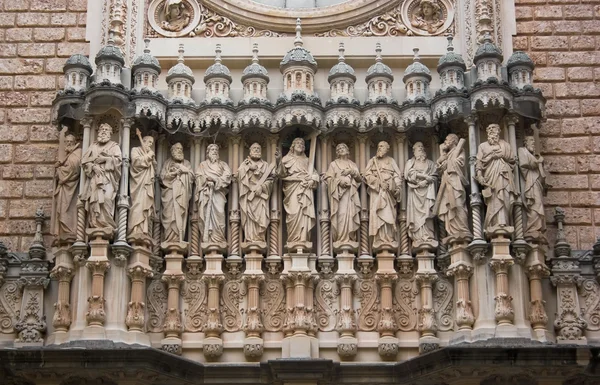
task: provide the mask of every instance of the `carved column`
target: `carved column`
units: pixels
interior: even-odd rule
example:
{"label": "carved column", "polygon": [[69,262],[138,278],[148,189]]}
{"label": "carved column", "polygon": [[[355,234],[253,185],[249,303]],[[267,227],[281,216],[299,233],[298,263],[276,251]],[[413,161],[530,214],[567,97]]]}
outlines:
{"label": "carved column", "polygon": [[472,223],[474,240],[469,245],[469,250],[475,259],[483,257],[489,246],[485,241],[483,234],[482,211],[483,207],[483,203],[478,184],[476,180],[476,174],[475,167],[478,148],[477,118],[474,114],[464,118],[468,125],[469,139],[469,162],[470,184],[471,191],[470,202],[472,217]]}
{"label": "carved column", "polygon": [[528,262],[527,269],[527,274],[529,279],[530,291],[530,299],[528,315],[529,320],[533,329],[533,338],[541,342],[550,342],[555,339],[549,334],[547,329],[548,317],[545,308],[545,302],[543,298],[542,279],[546,278],[550,275],[550,271],[544,263],[537,263],[536,254],[546,254],[537,249],[540,247],[536,245],[532,248]]}
{"label": "carved column", "polygon": [[433,306],[433,284],[438,278],[437,273],[434,268],[434,256],[433,252],[437,245],[437,241],[431,241],[427,243],[422,243],[414,247],[417,252],[416,258],[417,260],[417,269],[415,276],[420,289],[421,307],[418,312],[418,329],[420,333],[419,344],[419,352],[424,353],[435,350],[439,347],[439,339],[436,335],[438,327],[436,319],[435,310]]}
{"label": "carved column", "polygon": [[[280,182],[277,178],[273,183],[273,191],[270,198],[270,224],[268,234],[268,251],[267,262],[273,264],[281,264],[281,258],[279,250],[280,246],[279,238],[280,234],[280,226],[281,212],[279,208],[280,203],[279,200],[279,195],[281,191]],[[268,142],[270,147],[270,151],[271,161],[275,161],[275,155],[278,150],[278,136],[274,135],[270,135],[268,138]]]}
{"label": "carved column", "polygon": [[[403,266],[412,270],[412,265],[415,263],[411,254],[410,256],[408,231],[407,226],[407,216],[406,212],[407,190],[404,184],[404,178],[402,174],[403,190],[403,194],[398,217],[399,221],[399,238],[400,242],[399,247],[400,254],[397,258],[397,262],[399,266]],[[398,157],[397,162],[402,173],[404,173],[405,163],[408,158],[408,150],[407,152],[408,142],[404,134],[396,134],[395,138],[398,148]]]}
{"label": "carved column", "polygon": [[[85,241],[85,230],[86,220],[85,205],[81,198],[86,181],[86,175],[82,166],[80,173],[79,186],[79,197],[77,207],[76,242],[72,245],[71,249],[74,259],[85,258],[88,250]],[[80,121],[83,127],[82,150],[82,156],[88,150],[91,134],[91,127],[93,120],[91,117],[85,117]]]}
{"label": "carved column", "polygon": [[582,317],[578,294],[577,285],[581,283],[582,279],[578,258],[571,255],[571,247],[566,240],[564,229],[564,222],[565,214],[562,208],[556,207],[554,218],[558,229],[555,247],[554,248],[554,256],[551,260],[552,270],[551,282],[557,289],[557,310],[554,325],[556,332],[557,344],[576,344],[587,345],[587,340],[584,334],[587,327],[587,323]]}
{"label": "carved column", "polygon": [[[190,254],[187,260],[194,260],[201,259],[200,240],[199,217],[200,213],[198,211],[197,203],[195,198],[192,203],[192,210],[190,230]],[[201,139],[195,138],[194,137],[192,147],[192,154],[194,154],[194,158],[192,164],[192,166],[194,173],[197,171],[197,167],[199,164],[200,142]]]}
{"label": "carved column", "polygon": [[[340,288],[340,308],[336,326],[339,333],[337,348],[337,352],[341,359],[351,359],[355,357],[358,351],[358,342],[355,336],[357,327],[355,310],[353,308],[352,288],[356,278],[356,274],[354,270],[338,269],[336,276],[336,280]],[[354,260],[354,255],[347,256],[347,251],[341,254],[338,254],[338,258],[345,258]]]}
{"label": "carved column", "polygon": [[70,252],[64,247],[60,247],[54,250],[55,260],[55,265],[50,273],[50,277],[58,281],[58,289],[57,300],[54,304],[54,314],[53,319],[54,333],[48,339],[48,344],[59,344],[67,341],[67,333],[71,325],[72,320],[71,313],[72,312],[70,298],[71,292],[70,287],[75,271]]}
{"label": "carved column", "polygon": [[122,129],[121,136],[122,168],[117,207],[118,214],[117,231],[117,239],[112,247],[113,253],[117,259],[126,261],[131,252],[131,248],[127,243],[126,239],[127,235],[127,225],[129,209],[130,205],[129,200],[129,179],[130,157],[130,131],[133,119],[121,119]]}
{"label": "carved column", "polygon": [[[359,259],[372,259],[369,242],[368,229],[368,222],[369,218],[368,205],[367,188],[364,182],[362,182],[360,190],[360,200],[361,204],[360,221],[360,254]],[[360,157],[358,165],[361,173],[364,173],[366,167],[367,161],[366,147],[369,139],[366,134],[359,134],[357,137],[359,144],[359,151]]]}
{"label": "carved column", "polygon": [[231,233],[230,240],[230,247],[228,259],[232,258],[241,260],[240,253],[240,236],[241,238],[240,223],[239,198],[237,174],[239,163],[239,155],[241,139],[240,135],[235,136],[230,138],[230,147],[232,150],[232,164],[231,168],[233,176],[231,186],[231,192],[228,197],[231,201],[231,209],[229,218],[230,220]]}
{"label": "carved column", "polygon": [[[250,274],[245,270],[243,278],[246,283],[248,295],[248,309],[244,326],[243,328],[246,335],[244,342],[244,354],[249,359],[253,359],[260,358],[263,353],[263,347],[264,343],[261,337],[264,329],[261,319],[261,312],[259,300],[259,292],[260,284],[264,279],[264,275],[261,271]],[[262,260],[262,256],[259,255],[260,260]],[[249,257],[247,254],[246,259]]]}
{"label": "carved column", "polygon": [[[378,351],[380,356],[385,359],[395,359],[399,351],[398,340],[396,337],[396,332],[398,328],[393,313],[393,302],[392,287],[397,275],[393,269],[394,261],[394,255],[386,252],[381,252],[376,256],[380,264],[383,262],[388,266],[388,269],[377,269],[376,278],[380,288],[380,298],[381,304],[380,317],[377,329],[380,335],[378,343]],[[389,265],[391,265],[391,270],[390,272]]]}
{"label": "carved column", "polygon": [[92,284],[91,295],[88,299],[88,310],[86,316],[88,327],[83,333],[95,337],[91,339],[106,339],[104,324],[106,319],[104,289],[104,279],[106,272],[110,267],[109,259],[104,259],[93,254],[96,248],[103,248],[104,244],[104,240],[89,241],[92,249],[91,255],[86,264],[92,275]]}
{"label": "carved column", "polygon": [[131,299],[128,305],[128,310],[125,322],[130,332],[137,332],[133,335],[136,337],[136,343],[144,343],[149,345],[148,337],[144,334],[145,316],[145,310],[146,306],[145,301],[145,293],[146,279],[153,276],[152,270],[148,267],[146,267],[141,264],[137,264],[129,267],[127,273],[131,280]]}
{"label": "carved column", "polygon": [[[221,322],[220,305],[220,287],[224,280],[223,274],[205,273],[203,279],[208,288],[208,317],[203,329],[205,333],[205,337],[203,347],[203,353],[208,360],[215,359],[221,356],[223,352],[223,342],[220,337],[223,330],[223,326]],[[207,259],[207,265],[210,263]]]}
{"label": "carved column", "polygon": [[182,264],[187,248],[187,242],[173,243],[167,244],[163,243],[163,248],[167,254],[164,258],[166,262],[166,268],[162,276],[162,281],[166,283],[168,292],[167,297],[167,309],[163,329],[166,337],[161,341],[161,349],[174,354],[181,354],[182,348],[181,331],[182,333],[182,322],[179,302],[181,285],[185,278],[182,269]]}
{"label": "carved column", "polygon": [[458,331],[454,333],[451,342],[456,343],[464,341],[470,341],[471,337],[471,332],[475,319],[470,298],[470,293],[469,280],[474,270],[471,258],[468,252],[466,242],[453,242],[449,252],[451,260],[451,264],[448,268],[447,273],[448,276],[453,276],[455,280],[456,299],[455,320],[458,327]]}

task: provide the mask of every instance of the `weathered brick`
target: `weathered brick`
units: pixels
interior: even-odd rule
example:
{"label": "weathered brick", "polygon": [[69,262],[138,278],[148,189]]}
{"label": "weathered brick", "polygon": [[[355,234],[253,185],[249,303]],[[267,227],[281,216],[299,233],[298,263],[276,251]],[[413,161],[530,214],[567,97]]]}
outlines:
{"label": "weathered brick", "polygon": [[590,175],[590,186],[592,190],[600,190],[600,175]]}
{"label": "weathered brick", "polygon": [[21,13],[17,15],[16,22],[17,26],[45,26],[49,24],[50,18],[49,14],[42,13],[24,12],[26,13]]}
{"label": "weathered brick", "polygon": [[563,190],[572,190],[585,189],[589,188],[589,181],[587,175],[575,175],[553,174],[548,174],[547,179],[548,183],[553,186],[552,189]]}
{"label": "weathered brick", "polygon": [[30,95],[30,105],[33,106],[51,106],[53,100],[56,96],[56,92],[54,91],[43,92],[39,91],[41,92],[32,92]]}
{"label": "weathered brick", "polygon": [[87,1],[89,0],[68,0],[68,9],[72,11],[82,11],[82,12],[87,10]]}
{"label": "weathered brick", "polygon": [[597,99],[585,99],[581,100],[581,113],[586,116],[596,116],[600,115],[600,101]]}
{"label": "weathered brick", "polygon": [[80,26],[86,26],[87,24],[87,14],[85,13],[80,13],[78,16],[77,25]]}
{"label": "weathered brick", "polygon": [[551,19],[560,19],[563,17],[562,10],[562,6],[542,6],[538,7],[535,7],[534,12],[534,16],[536,20]]}
{"label": "weathered brick", "polygon": [[17,50],[17,44],[13,43],[0,43],[0,57],[12,57],[16,56]]}
{"label": "weathered brick", "polygon": [[595,242],[600,235],[600,228],[595,228],[591,226],[578,226],[578,237],[579,239],[578,248],[582,250],[591,250]]}
{"label": "weathered brick", "polygon": [[0,218],[5,218],[7,215],[8,201],[6,200],[0,200]]}
{"label": "weathered brick", "polygon": [[579,116],[581,113],[580,103],[579,100],[548,100],[546,105],[547,113],[549,117]]}
{"label": "weathered brick", "polygon": [[586,135],[592,133],[600,133],[598,125],[600,124],[600,117],[579,117],[577,118],[567,118],[563,119],[562,124],[562,128],[561,130],[563,135]]}
{"label": "weathered brick", "polygon": [[29,8],[29,1],[31,0],[10,0],[12,1],[5,2],[4,9],[7,11],[27,11]]}
{"label": "weathered brick", "polygon": [[568,49],[568,36],[531,36],[531,50],[548,50],[559,51]]}
{"label": "weathered brick", "polygon": [[32,180],[25,182],[25,196],[34,198],[37,197],[51,197],[53,190],[53,180]]}
{"label": "weathered brick", "polygon": [[556,136],[560,135],[561,131],[561,121],[558,119],[547,119],[546,121],[541,123],[540,128],[540,135],[543,136]]}
{"label": "weathered brick", "polygon": [[32,179],[34,175],[34,165],[27,165],[19,164],[17,165],[13,164],[3,166],[2,178],[7,180],[10,179]]}
{"label": "weathered brick", "polygon": [[574,156],[570,156],[558,155],[560,156],[552,155],[545,155],[544,158],[546,171],[549,173],[574,173],[576,170],[576,159]]}
{"label": "weathered brick", "polygon": [[82,54],[87,55],[89,51],[89,45],[86,43],[74,43],[71,42],[67,43],[58,43],[57,56],[62,57],[69,57],[74,54]]}
{"label": "weathered brick", "polygon": [[24,59],[16,58],[14,59],[0,59],[0,74],[10,75],[21,74],[39,74],[43,72],[43,59]]}
{"label": "weathered brick", "polygon": [[[4,163],[11,162],[13,157],[13,145],[11,144],[0,144],[0,163]],[[3,184],[1,183],[0,183],[1,186]]]}
{"label": "weathered brick", "polygon": [[517,7],[515,8],[515,12],[516,20],[519,21],[525,20],[529,20],[533,19],[533,9],[532,7],[520,6],[522,7]]}
{"label": "weathered brick", "polygon": [[29,96],[27,93],[19,92],[0,92],[0,106],[28,106]]}
{"label": "weathered brick", "polygon": [[49,142],[53,142],[58,141],[59,136],[56,126],[50,125],[32,125],[30,131],[30,140],[32,141]]}
{"label": "weathered brick", "polygon": [[530,39],[526,36],[517,36],[513,37],[513,49],[527,51],[529,48],[528,39]]}
{"label": "weathered brick", "polygon": [[534,69],[534,81],[556,81],[565,80],[565,69],[558,67],[539,67]]}
{"label": "weathered brick", "polygon": [[13,77],[11,76],[0,76],[0,90],[12,90],[13,86]]}
{"label": "weathered brick", "polygon": [[577,21],[552,21],[553,32],[557,34],[581,34],[582,30],[581,22]]}
{"label": "weathered brick", "polygon": [[6,41],[23,42],[32,40],[32,28],[11,28],[6,30],[6,34],[5,37]]}
{"label": "weathered brick", "polygon": [[543,153],[567,154],[588,153],[590,152],[590,141],[588,137],[574,137],[572,138],[540,138],[541,146]]}
{"label": "weathered brick", "polygon": [[539,35],[540,34],[551,34],[554,30],[554,24],[550,21],[529,21],[525,22],[521,22],[517,23],[517,35],[526,34],[528,35],[533,34]]}
{"label": "weathered brick", "polygon": [[63,68],[65,64],[66,60],[63,58],[49,58],[44,61],[46,62],[45,69],[46,73],[56,73],[63,74]]}
{"label": "weathered brick", "polygon": [[569,43],[570,49],[575,50],[585,50],[594,49],[596,44],[594,36],[587,36],[569,36]]}
{"label": "weathered brick", "polygon": [[15,89],[28,90],[56,90],[56,75],[20,75],[15,77],[14,85]]}
{"label": "weathered brick", "polygon": [[[31,234],[35,232],[35,222],[31,220],[6,220],[7,229],[8,234]],[[10,216],[10,211],[9,214]]]}
{"label": "weathered brick", "polygon": [[23,193],[23,189],[24,187],[23,182],[19,181],[3,181],[0,185],[0,198],[18,198],[22,197]]}
{"label": "weathered brick", "polygon": [[557,191],[549,190],[545,199],[545,203],[548,205],[558,205],[560,206],[565,205],[569,205],[570,203],[569,192],[565,191]]}
{"label": "weathered brick", "polygon": [[[52,199],[29,199],[27,200],[11,200],[9,208],[10,218],[31,218],[35,217],[35,212],[37,208],[42,208],[44,212],[49,214],[52,209]],[[27,184],[26,186],[26,192],[27,190]]]}
{"label": "weathered brick", "polygon": [[0,12],[0,27],[11,27],[15,25],[16,15],[15,13],[6,13],[2,12],[1,14]]}
{"label": "weathered brick", "polygon": [[588,20],[586,21],[582,21],[582,29],[584,34],[600,33],[600,20]]}
{"label": "weathered brick", "polygon": [[579,208],[565,207],[565,224],[592,224],[592,210],[588,208]]}
{"label": "weathered brick", "polygon": [[64,40],[65,36],[65,28],[35,28],[34,31],[34,39],[37,41],[60,41]]}
{"label": "weathered brick", "polygon": [[56,14],[51,14],[50,19],[50,25],[57,26],[73,26],[77,25],[77,17],[78,15],[74,13],[54,13]]}
{"label": "weathered brick", "polygon": [[33,57],[37,58],[42,57],[50,57],[56,54],[56,43],[20,43],[18,47],[18,52],[19,56],[24,57]]}
{"label": "weathered brick", "polygon": [[554,88],[555,96],[558,97],[591,97],[600,96],[600,85],[593,82],[579,82],[575,83],[565,83],[555,84]]}
{"label": "weathered brick", "polygon": [[592,81],[594,77],[593,71],[592,67],[573,67],[571,68],[567,68],[567,74],[568,80],[573,81]]}
{"label": "weathered brick", "polygon": [[35,11],[65,11],[67,7],[66,0],[31,0],[30,10]]}
{"label": "weathered brick", "polygon": [[37,179],[50,179],[54,178],[55,169],[53,165],[35,165],[34,168],[34,177]]}
{"label": "weathered brick", "polygon": [[6,142],[10,143],[19,142],[25,142],[28,138],[28,126],[22,126],[0,125],[0,142]]}
{"label": "weathered brick", "polygon": [[15,123],[48,123],[50,119],[50,113],[49,109],[45,108],[29,108],[23,109],[19,108],[15,108],[8,111],[8,121]]}
{"label": "weathered brick", "polygon": [[591,19],[594,13],[592,5],[580,4],[575,5],[564,5],[563,10],[565,19]]}
{"label": "weathered brick", "polygon": [[21,145],[17,145],[15,151],[15,162],[20,163],[44,163],[55,162],[57,158],[57,154],[58,146],[54,145],[31,144],[25,144]]}
{"label": "weathered brick", "polygon": [[70,41],[78,41],[82,42],[85,41],[86,33],[86,29],[84,28],[68,28],[67,31],[67,40]]}

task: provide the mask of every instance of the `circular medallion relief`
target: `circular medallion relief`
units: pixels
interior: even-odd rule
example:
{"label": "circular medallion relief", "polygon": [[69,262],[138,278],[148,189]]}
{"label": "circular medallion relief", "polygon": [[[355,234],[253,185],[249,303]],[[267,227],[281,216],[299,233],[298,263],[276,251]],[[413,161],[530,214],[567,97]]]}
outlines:
{"label": "circular medallion relief", "polygon": [[425,36],[439,35],[448,29],[452,23],[454,16],[454,9],[449,0],[406,0],[402,6],[402,17],[405,24],[414,34]]}
{"label": "circular medallion relief", "polygon": [[200,21],[200,8],[196,0],[155,0],[150,5],[148,9],[148,20],[154,30],[167,37],[180,37],[189,35]]}

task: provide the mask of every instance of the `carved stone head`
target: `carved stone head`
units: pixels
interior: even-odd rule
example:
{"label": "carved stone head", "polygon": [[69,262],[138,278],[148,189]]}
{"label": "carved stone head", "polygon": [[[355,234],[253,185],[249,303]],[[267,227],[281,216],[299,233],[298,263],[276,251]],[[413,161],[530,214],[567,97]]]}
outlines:
{"label": "carved stone head", "polygon": [[349,154],[349,150],[348,146],[344,143],[341,143],[336,146],[336,154],[338,157],[339,158],[344,158],[348,156]]}
{"label": "carved stone head", "polygon": [[492,145],[494,145],[498,143],[500,138],[500,126],[497,124],[489,124],[486,130],[488,138],[488,143]]}
{"label": "carved stone head", "polygon": [[67,134],[65,137],[64,141],[66,149],[66,151],[70,151],[76,144],[76,140],[75,136],[71,134]]}
{"label": "carved stone head", "polygon": [[111,138],[113,129],[112,128],[108,123],[103,123],[98,127],[97,138],[98,142],[103,143],[103,144],[109,142]]}
{"label": "carved stone head", "polygon": [[388,153],[390,146],[387,142],[383,141],[381,141],[378,143],[377,150],[377,157],[381,158],[385,156]]}
{"label": "carved stone head", "polygon": [[424,146],[422,142],[416,142],[413,146],[413,153],[415,158],[422,161],[427,159],[427,155]]}
{"label": "carved stone head", "polygon": [[448,134],[444,142],[444,147],[448,150],[453,149],[457,144],[459,140],[458,136],[456,134],[450,133],[452,134]]}
{"label": "carved stone head", "polygon": [[532,153],[534,153],[535,149],[535,138],[532,136],[525,136],[524,141],[524,145],[527,150]]}
{"label": "carved stone head", "polygon": [[171,156],[174,160],[178,162],[182,162],[184,160],[184,156],[183,147],[181,143],[176,143],[171,146],[170,153],[171,151]]}
{"label": "carved stone head", "polygon": [[257,160],[261,159],[262,155],[262,149],[260,144],[255,142],[250,147],[250,157],[255,160]]}
{"label": "carved stone head", "polygon": [[207,153],[209,161],[214,162],[218,161],[219,159],[219,146],[216,144],[209,144],[207,148]]}
{"label": "carved stone head", "polygon": [[300,155],[304,153],[305,149],[305,142],[303,138],[295,138],[292,143],[290,150],[291,152],[292,150],[295,155]]}
{"label": "carved stone head", "polygon": [[152,151],[154,146],[154,138],[151,136],[146,136],[142,138],[142,144],[143,148],[147,151]]}

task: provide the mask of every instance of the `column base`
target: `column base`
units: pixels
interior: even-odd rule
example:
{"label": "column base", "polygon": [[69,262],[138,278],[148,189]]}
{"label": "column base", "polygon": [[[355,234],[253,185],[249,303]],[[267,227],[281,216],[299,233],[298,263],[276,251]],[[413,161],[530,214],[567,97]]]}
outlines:
{"label": "column base", "polygon": [[397,355],[399,351],[399,347],[398,343],[399,341],[396,337],[387,336],[383,337],[380,337],[378,341],[378,351],[380,356],[384,359],[391,360],[395,360]]}
{"label": "column base", "polygon": [[147,346],[151,346],[150,337],[146,334],[140,331],[128,331],[130,332],[126,332],[127,343],[132,344],[137,344]]}
{"label": "column base", "polygon": [[432,336],[425,336],[427,337],[423,337],[419,338],[419,354],[423,354],[431,352],[437,350],[440,346],[440,342],[439,338]]}
{"label": "column base", "polygon": [[174,337],[168,337],[161,340],[161,350],[162,350],[169,353],[177,355],[181,355],[182,351],[182,341],[180,338]]}
{"label": "column base", "polygon": [[284,338],[282,342],[282,358],[319,358],[319,347],[317,338],[304,335],[297,335]]}
{"label": "column base", "polygon": [[487,340],[495,337],[496,330],[496,326],[494,325],[488,325],[479,327],[473,329],[471,333],[472,339],[472,341],[476,341]]}
{"label": "column base", "polygon": [[515,325],[511,324],[505,324],[503,325],[497,325],[495,333],[495,337],[498,338],[519,338],[518,328]]}
{"label": "column base", "polygon": [[104,326],[88,326],[83,329],[81,336],[81,340],[106,340],[107,338],[106,334],[106,330]]}
{"label": "column base", "polygon": [[539,329],[531,331],[532,336],[531,338],[540,342],[549,342],[553,343],[557,341],[556,340],[555,336],[551,334],[548,330],[544,329]]}
{"label": "column base", "polygon": [[352,360],[357,355],[358,347],[358,342],[356,338],[347,336],[345,337],[341,337],[338,339],[337,350],[340,359],[345,360]]}
{"label": "column base", "polygon": [[203,351],[204,355],[207,360],[213,360],[218,358],[222,355],[223,351],[223,342],[221,338],[215,337],[208,337],[204,339],[203,346]]}
{"label": "column base", "polygon": [[63,344],[69,342],[69,332],[63,331],[57,331],[50,334],[50,335],[47,339],[46,345],[58,345]]}
{"label": "column base", "polygon": [[473,331],[465,329],[466,330],[459,330],[453,333],[453,334],[449,342],[450,345],[453,345],[465,342],[472,342],[472,335]]}
{"label": "column base", "polygon": [[262,338],[256,337],[248,337],[244,339],[244,353],[247,359],[257,359],[261,357],[263,353],[264,347],[264,342]]}

